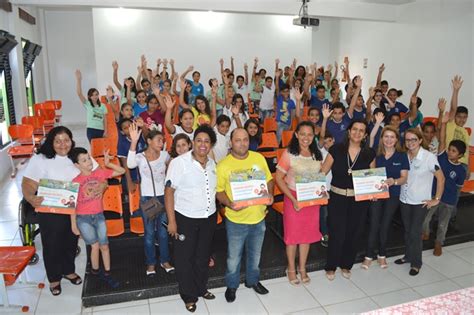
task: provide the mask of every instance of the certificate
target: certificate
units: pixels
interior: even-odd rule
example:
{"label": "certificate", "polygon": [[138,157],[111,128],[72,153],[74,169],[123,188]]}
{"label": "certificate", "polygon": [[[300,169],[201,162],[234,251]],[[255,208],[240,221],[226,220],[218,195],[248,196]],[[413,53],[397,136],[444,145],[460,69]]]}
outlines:
{"label": "certificate", "polygon": [[386,170],[383,166],[382,168],[377,168],[361,170],[352,170],[353,183],[355,195],[355,200],[358,201],[376,199],[384,199],[389,198],[389,192],[388,185],[385,184],[386,179],[387,181]]}
{"label": "certificate", "polygon": [[241,171],[232,172],[230,176],[230,184],[233,202],[239,207],[246,207],[254,205],[266,205],[270,200],[267,185],[267,180],[264,171],[254,170],[245,170]]}
{"label": "certificate", "polygon": [[40,179],[37,195],[44,198],[40,208],[36,208],[36,212],[56,213],[61,214],[74,214],[76,206],[79,189],[79,183],[45,179]]}
{"label": "certificate", "polygon": [[326,176],[321,173],[311,173],[313,174],[295,175],[296,190],[297,198],[299,207],[303,207],[315,205],[327,205],[329,196],[327,189]]}

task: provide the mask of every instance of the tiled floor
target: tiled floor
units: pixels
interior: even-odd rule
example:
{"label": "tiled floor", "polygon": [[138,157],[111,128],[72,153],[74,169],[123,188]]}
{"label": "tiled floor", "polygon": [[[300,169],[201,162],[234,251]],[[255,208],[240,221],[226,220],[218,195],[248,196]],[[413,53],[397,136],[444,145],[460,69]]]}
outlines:
{"label": "tiled floor", "polygon": [[[225,300],[224,295],[225,287],[211,290],[216,296],[216,300],[198,302],[196,314],[334,314],[357,313],[398,304],[463,288],[474,286],[474,241],[444,248],[442,257],[434,257],[430,251],[424,251],[423,256],[424,265],[419,275],[414,277],[408,275],[409,267],[405,265],[396,265],[392,263],[397,257],[389,257],[389,269],[383,270],[374,265],[367,271],[361,269],[359,265],[354,266],[352,279],[346,280],[338,273],[334,281],[329,282],[322,271],[310,273],[312,281],[308,286],[293,287],[283,278],[262,281],[270,291],[269,295],[261,296],[244,287],[238,288],[236,301],[229,305]],[[40,291],[36,286],[17,283],[8,288],[9,301],[14,304],[28,305],[31,313],[42,314],[188,314],[178,295],[89,308],[81,308],[81,298],[82,286],[75,286],[62,281],[63,293],[58,297],[53,297],[47,288]],[[0,246],[21,244],[18,232],[17,209],[20,198],[21,169],[16,179],[0,182]],[[41,239],[37,236],[36,243],[40,257],[40,262],[34,266],[27,267],[26,273],[29,281],[46,281],[41,252]],[[77,272],[83,276],[86,260],[84,250],[76,260]],[[75,131],[75,139],[81,146],[87,143],[84,136],[78,137]],[[5,312],[0,306],[0,313]],[[80,246],[84,249],[82,241]]]}

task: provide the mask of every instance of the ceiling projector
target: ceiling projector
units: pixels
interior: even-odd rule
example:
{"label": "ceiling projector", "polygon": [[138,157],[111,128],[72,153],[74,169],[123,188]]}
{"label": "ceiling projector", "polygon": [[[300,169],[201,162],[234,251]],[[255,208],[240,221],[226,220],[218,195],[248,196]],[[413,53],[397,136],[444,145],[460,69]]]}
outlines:
{"label": "ceiling projector", "polygon": [[299,16],[297,18],[293,19],[293,25],[302,26],[306,28],[306,27],[319,26],[319,19],[314,16],[309,16],[308,13],[308,5],[307,3],[311,0],[302,0],[303,3],[301,7],[299,12]]}

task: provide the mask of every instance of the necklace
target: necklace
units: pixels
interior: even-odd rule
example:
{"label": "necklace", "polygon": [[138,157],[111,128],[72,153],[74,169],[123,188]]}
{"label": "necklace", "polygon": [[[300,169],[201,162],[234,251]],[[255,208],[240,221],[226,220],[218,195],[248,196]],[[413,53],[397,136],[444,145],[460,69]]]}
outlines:
{"label": "necklace", "polygon": [[348,151],[347,155],[347,159],[348,171],[347,170],[348,175],[351,175],[352,173],[352,169],[356,163],[358,159],[359,155],[361,151],[361,149],[360,149],[357,154],[351,166],[350,161],[350,155]]}

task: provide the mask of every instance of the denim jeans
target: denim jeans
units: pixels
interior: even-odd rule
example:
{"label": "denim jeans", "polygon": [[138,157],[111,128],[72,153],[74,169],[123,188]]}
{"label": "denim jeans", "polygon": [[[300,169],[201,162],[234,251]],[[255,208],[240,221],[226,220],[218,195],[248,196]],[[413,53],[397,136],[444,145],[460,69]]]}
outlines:
{"label": "denim jeans", "polygon": [[261,122],[263,122],[265,119],[266,118],[272,117],[274,111],[272,110],[274,109],[268,110],[263,110],[261,108],[259,113]]}
{"label": "denim jeans", "polygon": [[248,286],[252,286],[258,283],[260,271],[259,266],[263,242],[266,228],[264,220],[256,224],[239,224],[226,220],[226,226],[228,246],[227,261],[227,268],[225,277],[226,287],[235,289],[239,287],[240,279],[240,267],[244,248],[245,246],[246,264],[246,283]]}
{"label": "denim jeans", "polygon": [[92,139],[98,138],[102,138],[104,133],[104,130],[97,129],[91,128],[87,128],[86,134],[87,134],[88,141],[91,142]]}
{"label": "denim jeans", "polygon": [[281,143],[282,133],[283,131],[287,130],[291,130],[291,125],[292,124],[288,125],[279,121],[277,123],[277,128],[276,135],[278,143],[279,144]]}
{"label": "denim jeans", "polygon": [[320,207],[320,214],[319,218],[320,226],[320,231],[323,236],[326,235],[328,235],[327,218],[328,213],[327,206],[328,205],[325,205]]}
{"label": "denim jeans", "polygon": [[401,214],[404,227],[405,231],[405,246],[406,246],[404,259],[410,263],[412,267],[417,268],[421,268],[422,264],[422,237],[423,223],[427,213],[427,208],[422,206],[424,204],[416,205],[412,205],[401,202]]}
{"label": "denim jeans", "polygon": [[[140,210],[143,220],[145,232],[144,239],[146,265],[155,265],[156,263],[155,238],[159,240],[160,263],[162,264],[170,261],[169,247],[168,240],[168,233],[166,227],[164,227],[162,223],[167,223],[167,219],[166,212],[162,212],[153,220],[151,220]],[[152,198],[151,196],[142,196],[141,199],[142,202],[146,201]],[[164,205],[164,196],[157,196],[158,200]]]}
{"label": "denim jeans", "polygon": [[367,245],[366,257],[371,258],[375,258],[375,249],[378,242],[378,255],[382,257],[386,257],[386,245],[389,232],[393,216],[400,204],[399,196],[390,196],[390,199],[383,199],[372,202],[369,209],[369,233]]}
{"label": "denim jeans", "polygon": [[430,222],[434,214],[438,211],[438,225],[436,237],[436,241],[440,242],[443,245],[445,238],[451,216],[455,208],[455,205],[450,205],[440,202],[437,207],[432,207],[428,212],[424,221],[423,228],[424,233],[429,235],[430,231]]}
{"label": "denim jeans", "polygon": [[87,245],[91,245],[99,242],[100,245],[104,245],[108,244],[107,232],[107,228],[105,220],[103,213],[97,213],[99,214],[81,215],[77,215],[76,220],[77,226],[84,241]]}

